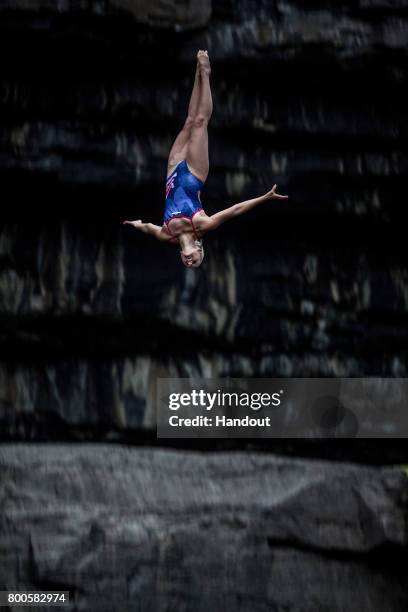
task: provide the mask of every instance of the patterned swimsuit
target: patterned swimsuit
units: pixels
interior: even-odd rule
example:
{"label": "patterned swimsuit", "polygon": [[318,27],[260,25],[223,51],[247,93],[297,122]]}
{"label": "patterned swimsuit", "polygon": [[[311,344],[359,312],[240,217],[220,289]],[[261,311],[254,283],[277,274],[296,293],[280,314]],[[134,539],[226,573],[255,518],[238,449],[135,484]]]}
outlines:
{"label": "patterned swimsuit", "polygon": [[169,234],[172,235],[170,231],[169,225],[172,219],[177,218],[185,218],[190,220],[194,234],[198,238],[194,227],[193,220],[194,215],[203,209],[198,195],[204,184],[204,183],[189,171],[186,160],[182,160],[176,167],[166,181],[166,195],[164,215],[164,223],[166,224]]}

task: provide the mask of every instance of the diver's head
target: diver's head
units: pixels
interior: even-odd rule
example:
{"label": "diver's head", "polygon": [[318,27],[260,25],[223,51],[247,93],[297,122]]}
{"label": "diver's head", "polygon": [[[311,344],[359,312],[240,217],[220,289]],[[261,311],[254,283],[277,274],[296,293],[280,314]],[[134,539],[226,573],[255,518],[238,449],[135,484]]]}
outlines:
{"label": "diver's head", "polygon": [[187,268],[196,267],[200,266],[204,258],[204,250],[203,245],[201,240],[196,239],[192,245],[181,250],[180,253],[181,259],[183,263]]}

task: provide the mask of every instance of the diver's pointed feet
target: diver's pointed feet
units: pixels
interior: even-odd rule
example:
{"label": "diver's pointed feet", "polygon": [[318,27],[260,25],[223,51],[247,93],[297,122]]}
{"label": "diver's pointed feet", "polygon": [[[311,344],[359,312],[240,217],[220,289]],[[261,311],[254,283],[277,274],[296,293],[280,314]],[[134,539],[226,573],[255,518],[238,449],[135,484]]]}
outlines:
{"label": "diver's pointed feet", "polygon": [[209,76],[211,73],[211,69],[208,52],[207,50],[199,50],[197,54],[197,58],[198,66],[200,70],[201,71]]}

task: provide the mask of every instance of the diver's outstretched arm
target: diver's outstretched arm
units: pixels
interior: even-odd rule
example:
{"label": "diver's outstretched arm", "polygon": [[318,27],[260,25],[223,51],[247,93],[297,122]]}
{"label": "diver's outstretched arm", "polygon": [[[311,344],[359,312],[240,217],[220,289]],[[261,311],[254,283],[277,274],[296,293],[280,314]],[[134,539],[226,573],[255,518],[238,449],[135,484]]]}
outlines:
{"label": "diver's outstretched arm", "polygon": [[159,240],[163,241],[167,241],[169,239],[167,234],[164,232],[162,227],[151,223],[144,223],[140,220],[131,221],[126,220],[122,223],[131,225],[140,231],[147,234],[151,235]]}
{"label": "diver's outstretched arm", "polygon": [[232,206],[220,211],[209,217],[206,229],[211,230],[216,228],[221,224],[239,215],[242,215],[260,204],[273,199],[287,199],[289,196],[277,194],[276,191],[277,185],[275,184],[271,190],[264,195],[238,203]]}

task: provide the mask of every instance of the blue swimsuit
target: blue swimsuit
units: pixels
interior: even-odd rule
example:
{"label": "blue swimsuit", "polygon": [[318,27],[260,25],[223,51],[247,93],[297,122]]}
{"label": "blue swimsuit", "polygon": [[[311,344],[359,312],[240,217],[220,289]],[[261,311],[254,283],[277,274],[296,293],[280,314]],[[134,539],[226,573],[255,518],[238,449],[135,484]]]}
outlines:
{"label": "blue swimsuit", "polygon": [[195,214],[202,210],[202,205],[199,199],[198,194],[203,187],[204,183],[191,173],[188,168],[186,160],[182,160],[176,167],[166,181],[166,195],[164,217],[164,221],[170,234],[169,224],[172,219],[177,218],[186,218],[190,220],[195,236],[197,237],[192,219]]}

